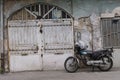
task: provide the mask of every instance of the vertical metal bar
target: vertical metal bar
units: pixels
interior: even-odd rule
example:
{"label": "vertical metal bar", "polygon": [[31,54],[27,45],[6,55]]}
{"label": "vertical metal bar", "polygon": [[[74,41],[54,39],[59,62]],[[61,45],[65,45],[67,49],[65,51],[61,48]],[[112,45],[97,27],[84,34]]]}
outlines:
{"label": "vertical metal bar", "polygon": [[103,45],[104,43],[104,47],[106,47],[106,33],[105,35],[106,23],[104,18],[103,21],[104,21],[103,25],[104,23],[103,30],[104,41]]}
{"label": "vertical metal bar", "polygon": [[116,46],[116,23],[118,22],[114,23],[114,46]]}
{"label": "vertical metal bar", "polygon": [[120,45],[120,26],[119,28],[120,24],[120,19],[118,22],[118,48]]}
{"label": "vertical metal bar", "polygon": [[41,16],[41,4],[39,4],[39,16]]}
{"label": "vertical metal bar", "polygon": [[112,46],[111,41],[112,41],[111,38],[112,40],[111,35],[111,29],[112,23],[110,18],[109,22],[110,26],[109,25],[109,29],[110,41],[109,39],[110,43],[110,48]]}
{"label": "vertical metal bar", "polygon": [[108,25],[108,19],[106,19],[106,43],[107,45],[105,46],[109,47],[109,43],[108,36],[108,27],[109,23]]}
{"label": "vertical metal bar", "polygon": [[[30,10],[32,13],[32,6],[30,6]],[[30,15],[30,19],[32,19],[32,15]]]}
{"label": "vertical metal bar", "polygon": [[113,39],[112,43],[112,46],[114,46],[114,24],[113,22],[112,29],[112,36],[113,34],[112,39],[113,37],[112,41]]}
{"label": "vertical metal bar", "polygon": [[107,43],[109,43],[109,47],[111,47],[111,43],[110,34],[110,28],[111,22],[109,18],[108,20],[108,38],[109,42]]}
{"label": "vertical metal bar", "polygon": [[107,46],[111,47],[110,46],[109,41],[110,43],[109,38],[109,19],[107,19],[107,27],[106,25],[107,33]]}
{"label": "vertical metal bar", "polygon": [[110,26],[111,30],[110,34],[111,38],[111,46],[113,46],[113,31],[112,26],[113,28],[112,18],[111,20],[111,28]]}
{"label": "vertical metal bar", "polygon": [[38,11],[36,9],[36,5],[32,5],[34,6],[34,8],[33,12],[34,12]]}
{"label": "vertical metal bar", "polygon": [[45,5],[43,5],[43,16],[45,13]]}
{"label": "vertical metal bar", "polygon": [[107,38],[106,31],[107,33],[106,29],[107,23],[106,22],[106,18],[105,20],[105,24],[104,28],[105,26],[104,30],[105,42],[105,47],[107,47]]}
{"label": "vertical metal bar", "polygon": [[24,20],[24,15],[23,17],[24,13],[22,9],[22,20]]}
{"label": "vertical metal bar", "polygon": [[116,43],[117,48],[119,43],[117,42],[119,41],[118,38],[118,23],[117,21],[116,28],[116,39],[117,37],[116,42]]}
{"label": "vertical metal bar", "polygon": [[103,25],[103,21],[104,20],[100,19],[100,30],[101,36],[102,40],[101,38],[102,42],[101,41],[102,44],[103,49],[104,48],[103,43],[103,30],[102,29]]}
{"label": "vertical metal bar", "polygon": [[102,26],[103,30],[102,28],[103,32],[103,43],[104,47],[106,47],[105,38],[105,20],[103,18],[103,28]]}
{"label": "vertical metal bar", "polygon": [[[26,19],[24,20],[28,20],[28,13],[29,12],[25,11],[25,17]],[[24,8],[24,10],[25,10],[25,9]]]}
{"label": "vertical metal bar", "polygon": [[105,32],[106,38],[106,47],[110,46],[108,44],[108,26],[107,28],[108,24],[108,19],[106,19],[106,25],[105,26],[106,30],[105,28],[106,34]]}
{"label": "vertical metal bar", "polygon": [[66,12],[65,14],[65,18],[67,19],[67,15],[68,16]]}
{"label": "vertical metal bar", "polygon": [[[47,13],[49,10],[49,5],[47,5]],[[49,13],[47,16],[47,19],[49,19]]]}
{"label": "vertical metal bar", "polygon": [[104,19],[102,19],[102,31],[103,43],[102,41],[103,45],[104,49],[105,47],[105,43],[104,32],[104,27],[105,23],[104,25]]}

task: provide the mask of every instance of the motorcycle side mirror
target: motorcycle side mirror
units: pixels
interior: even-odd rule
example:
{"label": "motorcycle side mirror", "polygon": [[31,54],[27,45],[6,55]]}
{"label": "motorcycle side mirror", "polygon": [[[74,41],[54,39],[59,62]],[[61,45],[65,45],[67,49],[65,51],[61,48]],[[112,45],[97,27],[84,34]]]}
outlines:
{"label": "motorcycle side mirror", "polygon": [[108,49],[108,51],[113,52],[113,47],[112,47]]}

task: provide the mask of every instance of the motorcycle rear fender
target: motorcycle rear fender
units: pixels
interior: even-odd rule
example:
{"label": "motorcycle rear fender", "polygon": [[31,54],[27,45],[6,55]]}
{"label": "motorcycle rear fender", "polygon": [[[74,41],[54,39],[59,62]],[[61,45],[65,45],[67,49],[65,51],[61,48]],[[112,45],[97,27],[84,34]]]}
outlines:
{"label": "motorcycle rear fender", "polygon": [[101,58],[101,57],[105,57],[106,56],[112,58],[112,56],[107,54],[104,54],[102,55],[98,57],[97,56],[97,60]]}

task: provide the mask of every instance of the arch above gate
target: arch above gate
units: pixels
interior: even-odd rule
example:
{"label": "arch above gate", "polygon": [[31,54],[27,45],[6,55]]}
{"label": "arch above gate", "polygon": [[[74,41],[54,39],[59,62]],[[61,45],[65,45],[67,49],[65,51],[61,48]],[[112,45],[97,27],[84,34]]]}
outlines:
{"label": "arch above gate", "polygon": [[64,19],[73,18],[68,12],[61,8],[57,6],[48,4],[49,3],[33,3],[35,4],[31,4],[24,7],[14,12],[8,19],[9,20],[27,20],[42,19]]}

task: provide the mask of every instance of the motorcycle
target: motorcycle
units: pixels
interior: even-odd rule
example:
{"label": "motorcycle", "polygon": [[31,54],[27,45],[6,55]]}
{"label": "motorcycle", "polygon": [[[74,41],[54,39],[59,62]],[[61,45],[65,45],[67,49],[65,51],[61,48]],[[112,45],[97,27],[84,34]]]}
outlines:
{"label": "motorcycle", "polygon": [[80,68],[81,64],[81,62],[86,66],[92,66],[94,70],[94,67],[96,67],[101,71],[109,71],[113,66],[113,62],[112,58],[113,48],[109,48],[101,50],[96,51],[92,51],[84,49],[79,49],[81,48],[77,45],[75,45],[75,52],[74,56],[71,56],[69,57],[65,60],[64,65],[66,71],[71,73],[75,72]]}

